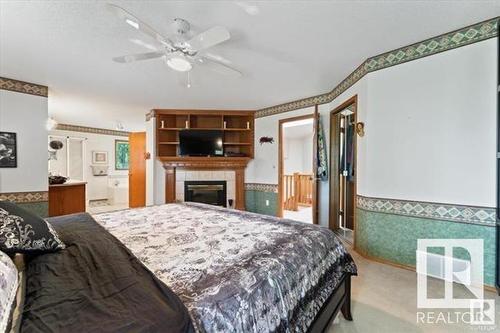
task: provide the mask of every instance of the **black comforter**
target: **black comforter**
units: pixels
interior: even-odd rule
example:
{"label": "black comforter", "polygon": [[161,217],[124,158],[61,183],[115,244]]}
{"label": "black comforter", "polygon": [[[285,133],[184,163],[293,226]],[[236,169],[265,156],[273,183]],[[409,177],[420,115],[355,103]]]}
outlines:
{"label": "black comforter", "polygon": [[190,317],[184,305],[174,293],[151,273],[125,246],[99,225],[87,214],[79,214],[65,217],[53,218],[50,221],[68,248],[58,252],[40,255],[31,259],[26,266],[26,295],[21,328],[22,332],[194,332]]}

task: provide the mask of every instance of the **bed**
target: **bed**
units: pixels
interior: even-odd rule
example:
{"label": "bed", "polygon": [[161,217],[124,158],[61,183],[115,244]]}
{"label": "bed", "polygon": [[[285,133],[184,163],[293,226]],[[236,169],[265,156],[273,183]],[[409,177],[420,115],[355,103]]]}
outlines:
{"label": "bed", "polygon": [[[80,214],[50,219],[51,223],[67,246],[65,250],[37,257],[27,264],[27,280],[26,301],[21,331],[35,331],[50,318],[58,325],[49,327],[51,331],[68,331],[72,328],[87,331],[97,328],[101,331],[176,332],[322,332],[335,314],[340,311],[350,321],[350,277],[356,274],[356,267],[350,255],[330,230],[313,225],[195,203],[163,205],[94,215]],[[76,287],[72,282],[74,278],[79,282]]]}

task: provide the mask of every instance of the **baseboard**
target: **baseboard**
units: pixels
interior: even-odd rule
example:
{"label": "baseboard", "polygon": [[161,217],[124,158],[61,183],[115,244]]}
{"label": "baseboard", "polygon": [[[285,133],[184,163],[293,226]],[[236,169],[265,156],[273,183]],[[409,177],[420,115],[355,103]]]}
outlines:
{"label": "baseboard", "polygon": [[[407,270],[414,272],[416,272],[416,267],[411,265],[407,265],[398,263],[385,259],[377,257],[372,256],[367,254],[358,248],[354,247],[354,251],[364,258],[375,262]],[[497,293],[497,289],[493,286],[487,285],[483,285],[484,290],[491,292]]]}

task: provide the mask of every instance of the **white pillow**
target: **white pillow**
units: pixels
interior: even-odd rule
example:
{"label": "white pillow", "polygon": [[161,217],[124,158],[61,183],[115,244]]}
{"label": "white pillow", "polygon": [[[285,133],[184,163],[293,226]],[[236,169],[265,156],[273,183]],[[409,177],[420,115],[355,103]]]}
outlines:
{"label": "white pillow", "polygon": [[14,263],[8,255],[0,251],[0,332],[5,332],[10,321],[18,287],[19,282],[18,277],[18,271]]}

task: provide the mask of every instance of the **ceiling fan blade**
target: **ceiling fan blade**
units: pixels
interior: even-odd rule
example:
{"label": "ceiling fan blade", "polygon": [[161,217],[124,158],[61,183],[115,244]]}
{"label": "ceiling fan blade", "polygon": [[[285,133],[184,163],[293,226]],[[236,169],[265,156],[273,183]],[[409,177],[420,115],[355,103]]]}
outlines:
{"label": "ceiling fan blade", "polygon": [[155,51],[159,49],[158,48],[154,46],[139,39],[130,38],[129,41],[137,45],[145,48],[151,51]]}
{"label": "ceiling fan blade", "polygon": [[166,54],[163,52],[155,51],[157,52],[152,52],[137,54],[128,55],[116,57],[113,58],[113,61],[120,63],[128,63],[136,61],[152,59],[156,58],[160,58]]}
{"label": "ceiling fan blade", "polygon": [[148,25],[124,9],[120,7],[113,4],[108,3],[107,8],[111,11],[117,16],[128,24],[134,28],[151,37],[158,42],[166,46],[171,49],[175,49],[174,48],[171,41],[161,35]]}
{"label": "ceiling fan blade", "polygon": [[214,61],[221,63],[225,65],[231,65],[231,61],[219,55],[207,52],[203,52],[202,56]]}
{"label": "ceiling fan blade", "polygon": [[241,77],[243,74],[238,70],[234,68],[215,60],[202,56],[197,59],[198,64],[206,68],[218,73],[229,76],[236,77]]}
{"label": "ceiling fan blade", "polygon": [[213,46],[223,42],[230,39],[230,35],[229,31],[225,28],[220,26],[216,26],[205,31],[199,34],[186,42],[192,50],[199,51]]}

